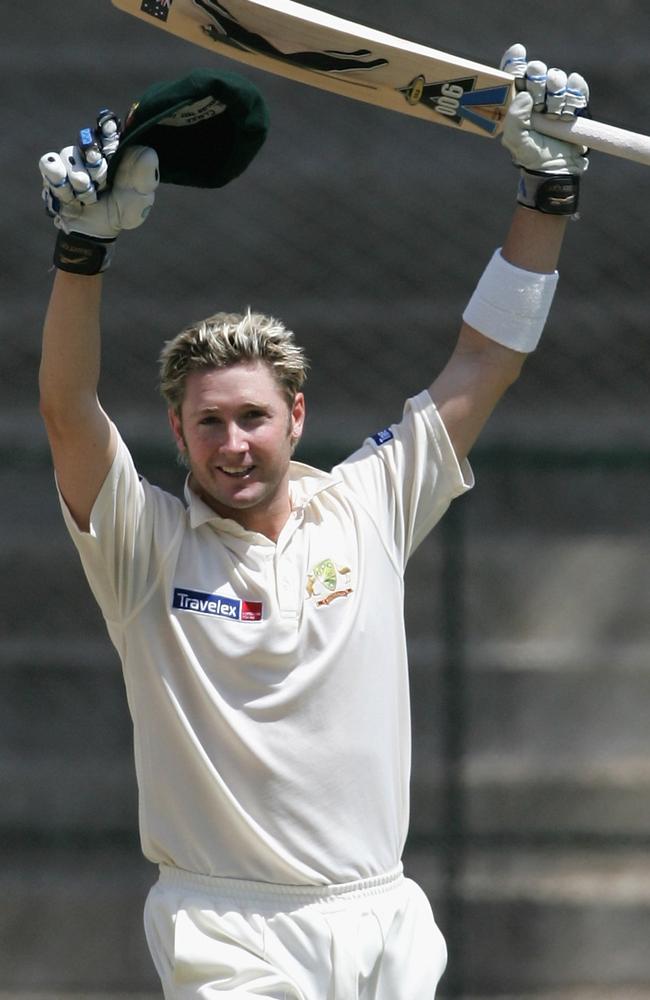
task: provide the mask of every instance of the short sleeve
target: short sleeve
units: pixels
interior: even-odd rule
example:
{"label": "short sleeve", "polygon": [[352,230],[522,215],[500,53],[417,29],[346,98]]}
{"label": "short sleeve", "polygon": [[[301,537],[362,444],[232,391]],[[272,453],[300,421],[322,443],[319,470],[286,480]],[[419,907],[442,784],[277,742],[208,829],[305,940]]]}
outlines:
{"label": "short sleeve", "polygon": [[179,518],[184,516],[184,508],[179,500],[150,485],[138,474],[129,451],[122,439],[118,438],[116,455],[91,511],[89,531],[85,532],[79,529],[59,491],[59,498],[65,523],[78,552],[91,589],[106,619],[113,622],[121,622],[128,618],[146,595],[157,574],[159,565],[177,530]]}
{"label": "short sleeve", "polygon": [[410,556],[447,510],[452,500],[472,487],[474,483],[473,473],[467,461],[459,463],[442,419],[427,390],[405,403],[402,420],[367,439],[359,450],[337,467],[338,472],[373,519],[401,569],[405,566]]}

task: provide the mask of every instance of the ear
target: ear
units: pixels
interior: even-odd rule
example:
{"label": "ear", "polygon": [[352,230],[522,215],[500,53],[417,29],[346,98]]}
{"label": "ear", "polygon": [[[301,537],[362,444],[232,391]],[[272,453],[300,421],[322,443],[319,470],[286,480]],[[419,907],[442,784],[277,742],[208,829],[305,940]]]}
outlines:
{"label": "ear", "polygon": [[168,411],[168,420],[178,449],[181,454],[185,454],[186,450],[186,446],[183,431],[181,418],[171,407]]}
{"label": "ear", "polygon": [[291,408],[291,437],[294,444],[297,444],[301,437],[303,432],[306,410],[305,398],[303,393],[299,392],[296,395]]}

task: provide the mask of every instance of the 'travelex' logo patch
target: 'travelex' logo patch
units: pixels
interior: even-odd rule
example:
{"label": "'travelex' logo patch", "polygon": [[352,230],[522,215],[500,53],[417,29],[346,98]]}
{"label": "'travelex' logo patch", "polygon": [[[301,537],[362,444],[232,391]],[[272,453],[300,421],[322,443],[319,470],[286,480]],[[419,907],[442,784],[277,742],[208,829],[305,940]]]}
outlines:
{"label": "'travelex' logo patch", "polygon": [[262,602],[248,601],[216,594],[201,592],[185,588],[174,588],[172,607],[183,611],[242,622],[261,621],[263,608]]}
{"label": "'travelex' logo patch", "polygon": [[313,566],[307,578],[307,590],[308,598],[314,601],[317,607],[326,607],[338,598],[347,597],[354,591],[351,585],[351,578],[352,572],[349,566],[336,564],[331,558],[325,558]]}

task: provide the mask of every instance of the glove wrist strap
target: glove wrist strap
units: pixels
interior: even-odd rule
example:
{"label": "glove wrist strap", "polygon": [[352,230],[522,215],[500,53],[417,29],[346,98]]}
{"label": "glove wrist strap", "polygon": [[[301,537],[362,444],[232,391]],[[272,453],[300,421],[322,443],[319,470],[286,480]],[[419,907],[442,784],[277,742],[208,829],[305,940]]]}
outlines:
{"label": "glove wrist strap", "polygon": [[111,262],[114,251],[115,240],[107,240],[82,234],[76,232],[66,233],[60,230],[55,244],[53,259],[54,266],[60,270],[83,275],[94,275],[107,269]]}
{"label": "glove wrist strap", "polygon": [[526,207],[551,215],[577,217],[579,199],[580,177],[576,175],[566,174],[551,174],[521,169],[517,197],[518,203]]}

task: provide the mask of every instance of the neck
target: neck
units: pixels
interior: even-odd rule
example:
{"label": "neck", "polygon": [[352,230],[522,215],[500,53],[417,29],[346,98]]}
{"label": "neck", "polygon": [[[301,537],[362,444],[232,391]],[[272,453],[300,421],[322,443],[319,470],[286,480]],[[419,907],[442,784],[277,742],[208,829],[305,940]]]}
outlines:
{"label": "neck", "polygon": [[209,494],[205,492],[195,480],[193,475],[190,475],[189,484],[190,489],[209,507],[222,518],[233,520],[247,531],[255,532],[263,535],[275,543],[290,516],[292,508],[288,491],[279,494],[261,509],[255,506],[248,508],[233,508],[221,503]]}

